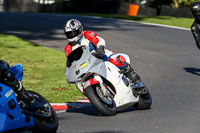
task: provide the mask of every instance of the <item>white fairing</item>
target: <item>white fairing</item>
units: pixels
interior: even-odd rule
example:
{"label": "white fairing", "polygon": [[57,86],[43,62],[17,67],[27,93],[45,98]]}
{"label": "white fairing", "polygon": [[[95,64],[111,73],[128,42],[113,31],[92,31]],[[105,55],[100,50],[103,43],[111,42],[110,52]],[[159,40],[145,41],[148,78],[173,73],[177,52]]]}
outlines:
{"label": "white fairing", "polygon": [[[116,95],[114,96],[114,100],[119,111],[120,110],[125,109],[129,107],[135,103],[137,103],[139,101],[139,97],[137,97],[133,96],[132,89],[129,85],[128,88],[124,83],[122,79],[122,77],[123,75],[119,73],[119,69],[116,66],[109,62],[103,62],[96,67],[89,72],[93,72],[93,70],[96,70],[96,73],[100,74],[110,82],[111,82],[114,87],[115,87],[116,91]],[[82,87],[81,82],[76,82],[76,85],[79,90],[83,93],[83,85]],[[104,66],[100,69],[102,69],[102,71],[98,71],[98,69],[101,65]],[[98,78],[97,80],[99,81]],[[103,64],[105,65],[102,65]]]}
{"label": "white fairing", "polygon": [[122,74],[121,74],[118,72],[119,70],[116,66],[109,62],[104,63],[106,64],[107,75],[108,76],[104,77],[112,83],[116,90],[116,94],[114,98],[116,105],[118,108],[118,110],[122,109],[127,108],[127,106],[133,105],[134,103],[138,102],[139,98],[140,97],[134,97],[132,92],[132,88],[130,86],[128,87],[125,85],[122,79]]}
{"label": "white fairing", "polygon": [[[72,83],[76,83],[77,88],[84,94],[84,88],[88,88],[86,87],[90,85],[86,80],[86,82],[79,79],[80,75],[84,73],[95,73],[96,76],[94,76],[95,79],[99,81],[100,85],[103,81],[104,80],[100,78],[103,77],[112,84],[116,91],[116,93],[114,97],[114,100],[116,104],[118,110],[126,109],[139,101],[139,96],[137,97],[134,96],[131,88],[130,85],[126,86],[122,78],[124,74],[120,74],[119,71],[120,69],[115,66],[115,65],[108,61],[103,61],[91,55],[88,51],[88,47],[84,48],[83,48],[83,52],[84,51],[80,59],[76,61],[73,62],[70,67],[67,67],[66,65],[66,78],[67,82]],[[130,62],[130,60],[127,54],[121,54],[119,55],[123,55],[126,59],[129,64]],[[81,68],[80,66],[84,63],[84,62],[88,64],[87,66]],[[74,73],[78,71],[79,72],[78,74]]]}

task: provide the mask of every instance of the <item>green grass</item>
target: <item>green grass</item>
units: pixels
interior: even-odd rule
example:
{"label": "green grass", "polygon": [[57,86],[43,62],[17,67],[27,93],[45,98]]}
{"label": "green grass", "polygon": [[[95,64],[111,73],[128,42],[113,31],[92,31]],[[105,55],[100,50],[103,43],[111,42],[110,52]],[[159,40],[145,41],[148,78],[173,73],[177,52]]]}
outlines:
{"label": "green grass", "polygon": [[110,18],[112,18],[121,19],[137,21],[141,22],[145,22],[158,24],[162,24],[172,26],[174,26],[186,28],[190,28],[194,20],[193,18],[181,18],[165,16],[130,16],[126,15],[110,14],[100,14],[86,13],[82,13],[80,14],[79,12],[79,15],[97,16],[101,17]]}
{"label": "green grass", "polygon": [[65,66],[66,58],[64,52],[57,51],[52,49],[46,48],[30,42],[25,41],[16,37],[0,34],[0,59],[7,61],[10,65],[14,65],[15,64],[20,63],[23,65],[24,73],[24,77],[22,82],[25,88],[28,89],[33,90],[40,93],[41,94],[50,102],[72,102],[77,100],[83,97],[83,95],[78,91],[74,85],[70,84],[68,84],[65,80]]}

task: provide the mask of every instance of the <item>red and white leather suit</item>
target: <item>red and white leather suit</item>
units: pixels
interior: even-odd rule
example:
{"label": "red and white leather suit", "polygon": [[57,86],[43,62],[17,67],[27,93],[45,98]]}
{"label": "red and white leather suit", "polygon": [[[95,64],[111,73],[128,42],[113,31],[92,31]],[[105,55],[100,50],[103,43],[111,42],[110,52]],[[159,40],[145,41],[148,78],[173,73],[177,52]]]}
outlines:
{"label": "red and white leather suit", "polygon": [[[104,39],[98,36],[95,32],[89,31],[84,31],[83,35],[81,39],[77,44],[72,46],[69,44],[66,45],[65,49],[66,57],[68,57],[71,52],[81,45],[84,45],[89,46],[91,44],[96,48],[100,48],[100,46],[104,46],[104,47],[106,46],[105,41]],[[107,60],[114,64],[116,66],[120,68],[120,69],[126,67],[127,65],[127,63],[125,57],[124,57],[120,55],[114,54],[115,53],[107,49],[105,49],[105,55],[107,56]]]}

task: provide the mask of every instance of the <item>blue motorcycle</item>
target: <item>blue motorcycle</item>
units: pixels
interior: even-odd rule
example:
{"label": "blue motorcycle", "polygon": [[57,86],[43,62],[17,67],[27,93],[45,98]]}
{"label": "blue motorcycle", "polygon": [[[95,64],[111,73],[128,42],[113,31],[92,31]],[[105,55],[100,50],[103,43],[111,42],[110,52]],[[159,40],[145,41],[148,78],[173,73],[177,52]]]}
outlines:
{"label": "blue motorcycle", "polygon": [[[16,94],[15,94],[13,89],[9,87],[4,84],[0,83],[0,133],[14,133],[16,132],[28,130],[34,133],[54,133],[57,131],[58,125],[58,119],[56,113],[52,107],[44,97],[43,97],[39,94],[33,91],[29,91],[35,98],[36,102],[42,106],[42,108],[36,109],[27,109],[27,104],[26,106],[24,102],[19,99],[17,99]],[[11,70],[19,81],[21,81],[23,77],[23,68],[21,64],[18,64],[11,67]]]}

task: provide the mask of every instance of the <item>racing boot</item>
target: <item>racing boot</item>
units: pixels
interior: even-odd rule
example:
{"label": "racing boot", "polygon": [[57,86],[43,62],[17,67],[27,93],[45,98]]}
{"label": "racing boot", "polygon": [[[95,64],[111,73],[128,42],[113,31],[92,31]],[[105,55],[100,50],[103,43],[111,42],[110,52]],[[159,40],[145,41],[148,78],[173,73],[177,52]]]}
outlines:
{"label": "racing boot", "polygon": [[125,57],[124,57],[120,55],[118,55],[114,60],[111,58],[110,57],[110,62],[117,66],[120,70],[120,73],[124,73],[131,81],[131,83],[138,84],[136,83],[140,82],[140,78],[139,76],[130,65],[126,60]]}
{"label": "racing boot", "polygon": [[126,60],[125,57],[124,57],[120,55],[116,56],[118,57],[113,57],[115,58],[110,57],[109,61],[119,68],[121,70],[118,72],[123,73],[124,73],[124,75],[131,81],[129,81],[131,85],[132,89],[133,87],[133,92],[141,93],[139,92],[142,92],[140,91],[144,89],[141,89],[145,87],[144,86],[140,79],[139,75],[138,75]]}
{"label": "racing boot", "polygon": [[136,84],[140,82],[140,77],[139,76],[130,65],[129,63],[127,66],[128,67],[126,67],[124,72],[126,76],[130,79],[132,83]]}
{"label": "racing boot", "polygon": [[136,97],[141,94],[145,94],[146,92],[146,90],[142,82],[141,81],[140,77],[134,70],[130,65],[129,63],[128,66],[127,66],[125,71],[124,74],[132,81],[130,81],[132,85],[131,86],[133,90],[133,93]]}

